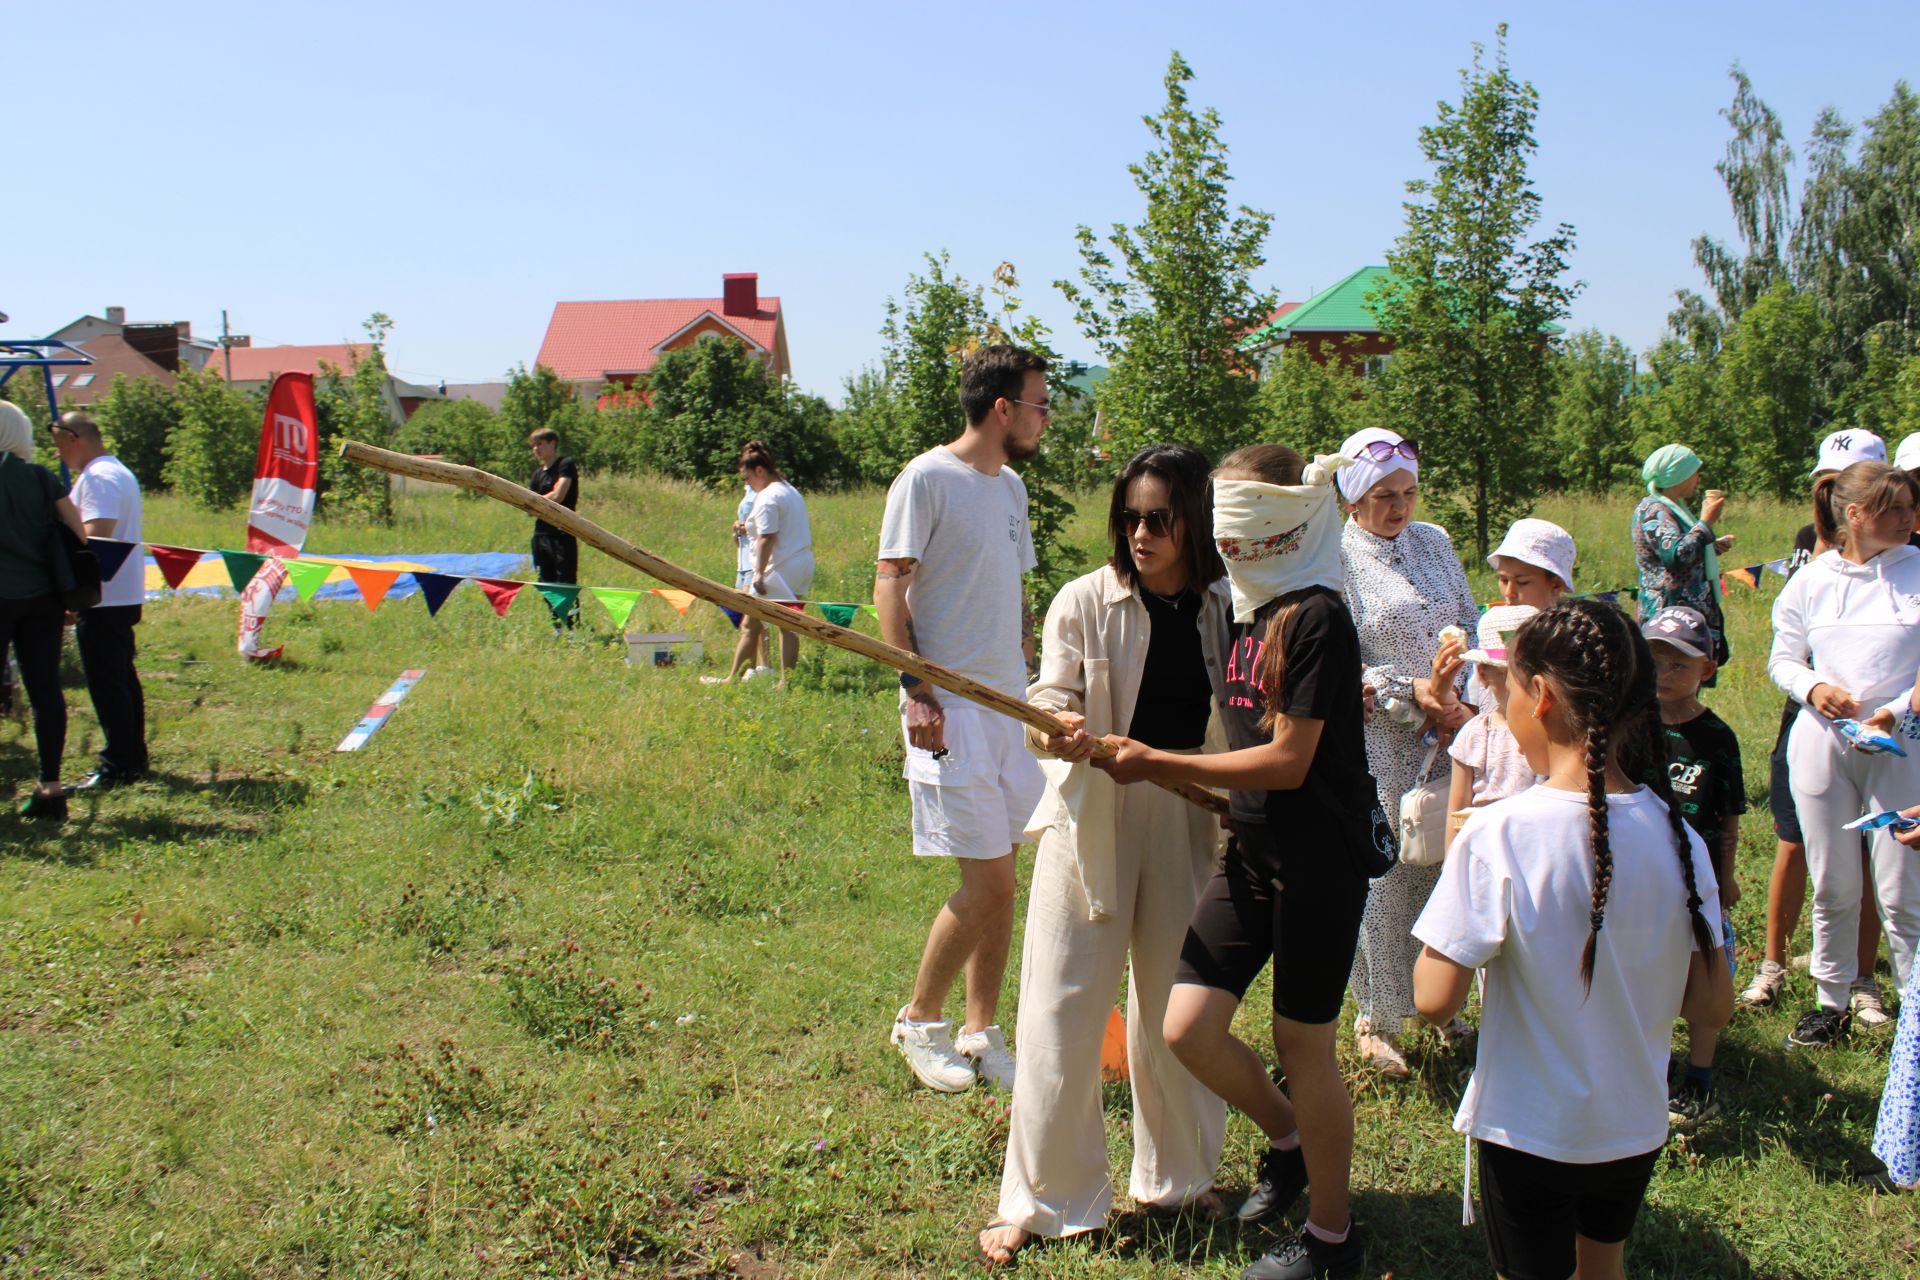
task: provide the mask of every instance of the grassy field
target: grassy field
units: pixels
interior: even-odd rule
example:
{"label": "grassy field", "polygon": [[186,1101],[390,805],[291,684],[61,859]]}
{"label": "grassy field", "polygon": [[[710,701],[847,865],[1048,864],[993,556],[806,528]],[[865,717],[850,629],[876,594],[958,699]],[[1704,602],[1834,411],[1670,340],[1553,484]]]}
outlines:
{"label": "grassy field", "polygon": [[[536,598],[499,619],[465,586],[432,622],[419,600],[284,607],[269,624],[290,660],[251,670],[233,657],[234,604],[181,599],[150,606],[141,638],[156,777],[77,807],[58,831],[0,816],[0,1275],[192,1277],[639,1275],[681,1278],[975,1275],[973,1232],[993,1211],[1001,1165],[1005,1099],[916,1090],[885,1036],[952,870],[907,855],[908,816],[890,679],[810,644],[794,689],[701,687],[692,670],[630,670],[597,606],[580,632],[556,639]],[[1667,1148],[1628,1259],[1636,1276],[1886,1277],[1913,1274],[1920,1226],[1912,1200],[1877,1197],[1847,1176],[1864,1167],[1892,1029],[1813,1055],[1779,1047],[1812,985],[1796,971],[1785,1010],[1740,1016],[1721,1043],[1722,1115]],[[1356,1211],[1371,1241],[1368,1276],[1484,1276],[1482,1237],[1459,1224],[1460,1142],[1448,1129],[1463,1066],[1423,1032],[1410,1083],[1351,1070],[1359,1122]],[[1762,670],[1775,579],[1730,601],[1735,659],[1710,701],[1742,736],[1751,802],[1741,855],[1742,975],[1756,957],[1773,840],[1764,810],[1766,762],[1781,703]],[[1057,1277],[1233,1276],[1275,1233],[1156,1223],[1126,1213],[1107,1232],[1023,1254],[1021,1274]],[[645,482],[588,481],[587,514],[663,555],[726,578],[733,498]],[[517,550],[528,522],[501,506],[440,495],[403,500],[395,528],[320,525],[315,552]],[[867,599],[881,501],[867,493],[816,498],[820,599]],[[1631,582],[1626,503],[1554,500],[1540,508],[1579,536],[1586,590]],[[1723,526],[1741,537],[1729,566],[1786,553],[1799,511],[1735,504]],[[332,746],[403,667],[429,672],[366,751],[338,756]],[[147,532],[160,541],[232,546],[243,522],[150,502]],[[0,792],[22,797],[31,777],[31,734],[0,723]],[[1236,1117],[1220,1180],[1231,1195],[1246,1187],[1259,1136]],[[74,669],[68,776],[81,774],[98,734]],[[698,605],[687,621],[722,663],[733,634],[717,611]],[[638,575],[587,552],[580,572],[591,585],[639,585]],[[1129,1157],[1124,1089],[1108,1090],[1115,1168]],[[648,598],[635,623],[679,625],[666,605]],[[1073,534],[1091,550],[1100,533],[1084,513]]]}

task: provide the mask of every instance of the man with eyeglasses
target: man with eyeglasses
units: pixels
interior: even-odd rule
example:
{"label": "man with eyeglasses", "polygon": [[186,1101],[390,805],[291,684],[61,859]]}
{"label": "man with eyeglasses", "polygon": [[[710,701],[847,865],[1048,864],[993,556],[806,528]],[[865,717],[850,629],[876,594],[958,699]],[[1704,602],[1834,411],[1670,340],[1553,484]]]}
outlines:
{"label": "man with eyeglasses", "polygon": [[[878,552],[874,601],[883,638],[1002,692],[1024,698],[1032,625],[1024,602],[1023,575],[1035,566],[1025,485],[1006,464],[1034,456],[1050,415],[1045,359],[1032,352],[1005,345],[984,347],[966,358],[959,392],[968,423],[959,438],[911,459],[889,489]],[[890,1037],[924,1085],[943,1092],[965,1091],[980,1077],[1011,1092],[1015,1065],[995,1016],[1010,944],[1016,886],[1014,852],[1043,791],[1043,778],[1018,723],[958,699],[943,701],[933,686],[903,674],[901,700],[915,855],[955,859],[961,882],[933,920],[909,1002],[899,1010]],[[964,971],[965,1019],[957,1041],[943,1006]]]}
{"label": "man with eyeglasses", "polygon": [[[135,628],[142,620],[144,596],[144,555],[137,544],[114,575],[102,584],[100,603],[76,615],[75,635],[87,687],[104,737],[95,772],[79,784],[77,789],[105,790],[138,780],[148,772],[149,762],[144,720],[144,695],[135,664]],[[142,539],[142,494],[136,476],[106,449],[97,422],[86,411],[67,412],[51,430],[60,460],[74,475],[71,495],[89,536],[139,544]]]}

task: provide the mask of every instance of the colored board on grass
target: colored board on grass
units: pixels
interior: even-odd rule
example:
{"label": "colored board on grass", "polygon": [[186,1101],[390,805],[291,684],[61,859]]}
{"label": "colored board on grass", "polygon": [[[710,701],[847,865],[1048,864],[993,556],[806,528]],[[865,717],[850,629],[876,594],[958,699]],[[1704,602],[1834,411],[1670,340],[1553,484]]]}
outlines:
{"label": "colored board on grass", "polygon": [[383,726],[394,710],[405,698],[410,690],[426,673],[426,669],[408,669],[379,697],[368,711],[353,727],[336,748],[337,752],[358,751]]}

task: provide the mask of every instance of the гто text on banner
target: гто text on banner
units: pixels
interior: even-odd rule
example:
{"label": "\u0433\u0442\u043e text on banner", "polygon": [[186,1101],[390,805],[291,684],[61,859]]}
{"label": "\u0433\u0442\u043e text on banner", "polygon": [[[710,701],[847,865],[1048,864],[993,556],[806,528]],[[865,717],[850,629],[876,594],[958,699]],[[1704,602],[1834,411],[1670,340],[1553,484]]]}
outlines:
{"label": "\u0433\u0442\u043e text on banner", "polygon": [[[311,373],[281,373],[273,384],[266,406],[248,520],[246,550],[274,557],[297,557],[311,522],[317,490],[317,421]],[[264,622],[277,593],[286,582],[286,572],[277,558],[267,561],[242,591],[237,646],[242,657],[263,661],[278,657],[282,647],[263,650],[260,643]]]}

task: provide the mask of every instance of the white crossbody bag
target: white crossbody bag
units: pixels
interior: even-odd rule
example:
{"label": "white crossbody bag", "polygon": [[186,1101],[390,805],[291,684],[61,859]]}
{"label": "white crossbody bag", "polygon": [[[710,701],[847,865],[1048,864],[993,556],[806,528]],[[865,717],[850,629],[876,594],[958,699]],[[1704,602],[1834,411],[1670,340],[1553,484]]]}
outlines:
{"label": "white crossbody bag", "polygon": [[[1401,797],[1399,809],[1399,862],[1410,866],[1423,867],[1441,865],[1448,851],[1447,826],[1451,777],[1450,770],[1442,773],[1439,778],[1423,782],[1410,789]],[[1438,742],[1426,752],[1417,775],[1424,778],[1432,766],[1439,750]]]}

